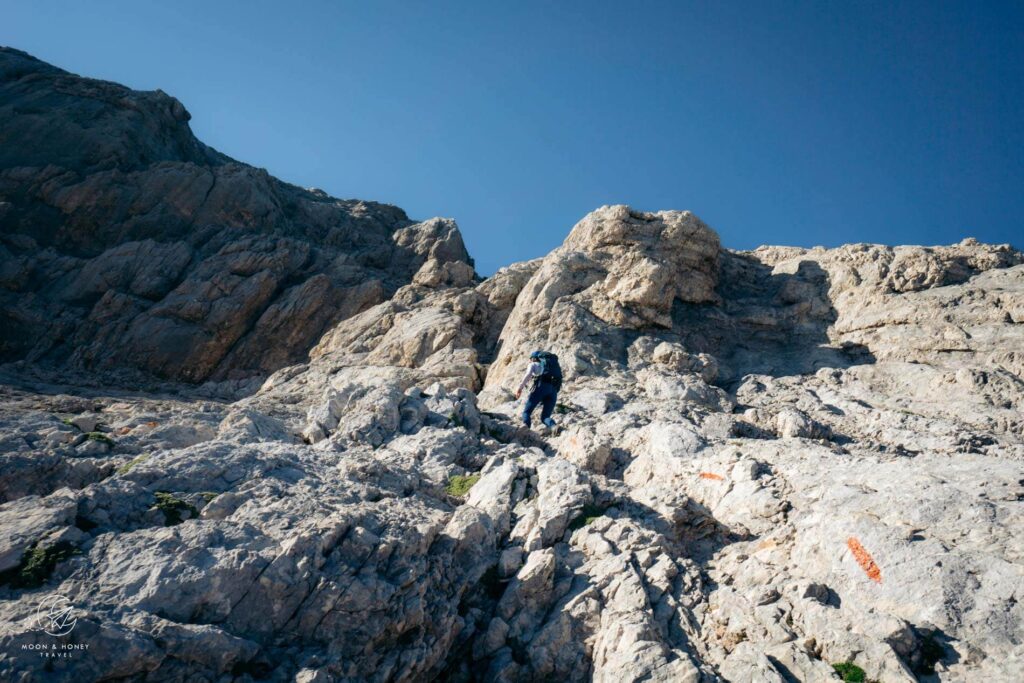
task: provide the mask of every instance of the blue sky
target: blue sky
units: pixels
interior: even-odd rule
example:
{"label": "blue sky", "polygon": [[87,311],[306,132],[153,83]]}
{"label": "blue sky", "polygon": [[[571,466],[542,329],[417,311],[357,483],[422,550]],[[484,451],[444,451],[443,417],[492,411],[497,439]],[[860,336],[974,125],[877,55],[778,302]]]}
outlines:
{"label": "blue sky", "polygon": [[505,264],[543,254],[559,244],[577,219],[601,204],[626,203],[643,210],[691,209],[719,232],[726,247],[745,249],[761,244],[834,245],[855,241],[927,244],[953,243],[965,237],[1024,244],[1024,2],[994,2],[394,2],[6,2],[1,2],[0,43],[17,47],[70,71],[146,89],[160,88],[184,101],[198,137],[237,159],[265,168],[282,179],[331,193],[398,204],[412,217],[451,216],[458,221],[481,274]]}

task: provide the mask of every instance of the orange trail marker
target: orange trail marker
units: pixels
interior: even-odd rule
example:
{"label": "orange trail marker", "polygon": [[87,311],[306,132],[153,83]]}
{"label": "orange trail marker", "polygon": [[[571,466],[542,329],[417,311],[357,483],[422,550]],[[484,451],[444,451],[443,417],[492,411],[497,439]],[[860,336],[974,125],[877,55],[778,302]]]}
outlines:
{"label": "orange trail marker", "polygon": [[880,569],[867,551],[856,538],[850,536],[847,540],[847,546],[852,553],[855,559],[870,579],[880,584],[882,582]]}
{"label": "orange trail marker", "polygon": [[709,472],[699,472],[699,476],[704,479],[717,480],[723,480],[723,477],[717,474]]}

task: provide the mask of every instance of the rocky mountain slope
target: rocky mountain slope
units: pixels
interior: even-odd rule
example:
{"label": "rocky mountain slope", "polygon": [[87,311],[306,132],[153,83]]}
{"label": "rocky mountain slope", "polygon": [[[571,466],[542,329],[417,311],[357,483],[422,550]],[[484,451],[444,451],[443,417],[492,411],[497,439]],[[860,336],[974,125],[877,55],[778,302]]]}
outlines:
{"label": "rocky mountain slope", "polygon": [[[722,248],[715,233],[692,214],[602,207],[581,220],[555,252],[479,280],[452,221],[411,222],[399,209],[297,189],[206,148],[190,134],[182,105],[161,93],[139,93],[69,75],[15,51],[0,51],[0,308],[3,312],[0,423],[0,675],[4,680],[291,681],[840,681],[834,665],[857,666],[873,681],[1016,681],[1024,661],[1024,255],[1010,247],[965,242],[938,248],[852,245],[830,250],[768,247],[741,254]],[[532,349],[558,352],[566,374],[553,435],[519,429],[512,391]],[[66,597],[78,621],[65,636],[40,631],[40,603]],[[79,647],[60,659],[39,656],[54,644]]]}
{"label": "rocky mountain slope", "polygon": [[399,208],[370,202],[335,199],[318,190],[304,190],[278,181],[264,171],[236,162],[199,142],[188,129],[189,114],[180,102],[160,91],[140,93],[112,83],[79,78],[15,50],[0,48],[0,275],[0,360],[61,361],[83,369],[135,368],[165,378],[194,382],[243,380],[303,359],[325,330],[337,322],[382,301],[413,276],[426,260],[470,262],[454,222],[441,220],[413,224]]}

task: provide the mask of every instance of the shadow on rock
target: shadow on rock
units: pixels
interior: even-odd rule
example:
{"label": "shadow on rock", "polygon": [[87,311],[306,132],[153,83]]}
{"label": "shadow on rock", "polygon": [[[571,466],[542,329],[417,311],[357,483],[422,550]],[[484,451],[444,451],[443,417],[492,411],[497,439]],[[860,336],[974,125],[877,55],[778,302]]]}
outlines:
{"label": "shadow on rock", "polygon": [[795,273],[773,273],[771,268],[748,254],[723,255],[721,279],[717,291],[724,303],[717,308],[677,302],[673,315],[674,328],[684,331],[686,348],[715,355],[722,363],[718,383],[731,385],[750,373],[780,376],[808,374],[824,367],[846,368],[854,365],[874,363],[875,358],[866,346],[850,343],[834,344],[827,333],[838,317],[829,297],[830,280],[827,272],[811,260],[800,261]]}

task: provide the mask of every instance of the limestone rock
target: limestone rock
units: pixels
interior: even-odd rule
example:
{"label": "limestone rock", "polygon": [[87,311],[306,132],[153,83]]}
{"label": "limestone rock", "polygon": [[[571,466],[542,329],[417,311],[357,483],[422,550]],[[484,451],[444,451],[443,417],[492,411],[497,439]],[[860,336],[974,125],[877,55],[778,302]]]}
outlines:
{"label": "limestone rock", "polygon": [[0,241],[5,285],[0,296],[0,360],[66,360],[78,368],[132,367],[151,375],[192,382],[262,376],[301,360],[329,326],[384,300],[418,272],[431,283],[469,284],[474,274],[456,224],[443,218],[415,224],[397,207],[338,199],[282,183],[265,172],[234,161],[199,142],[188,127],[189,115],[180,102],[159,91],[146,93],[69,74],[13,49],[0,48],[0,140],[37,140],[33,145],[5,144],[0,159]]}
{"label": "limestone rock", "polygon": [[501,349],[489,373],[488,384],[511,383],[516,370],[509,366],[535,348],[550,348],[564,356],[563,369],[568,374],[587,371],[615,352],[615,346],[623,344],[626,329],[670,328],[673,301],[696,303],[714,301],[719,247],[717,236],[698,219],[688,212],[640,213],[621,205],[598,209],[577,224],[561,247],[545,258],[520,294],[500,339]]}

